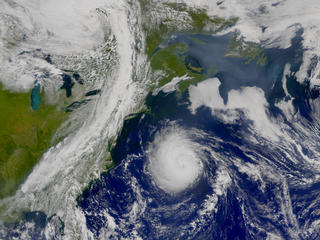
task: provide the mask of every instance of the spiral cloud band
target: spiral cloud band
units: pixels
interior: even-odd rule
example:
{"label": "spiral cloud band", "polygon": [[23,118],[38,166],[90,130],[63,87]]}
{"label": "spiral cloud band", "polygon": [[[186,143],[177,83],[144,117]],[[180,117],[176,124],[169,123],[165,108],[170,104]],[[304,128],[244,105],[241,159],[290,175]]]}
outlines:
{"label": "spiral cloud band", "polygon": [[158,187],[169,193],[178,193],[190,186],[197,180],[203,168],[200,155],[197,151],[197,143],[196,143],[189,139],[185,130],[177,128],[173,128],[159,133],[155,138],[148,150],[149,165],[149,169],[154,180]]}

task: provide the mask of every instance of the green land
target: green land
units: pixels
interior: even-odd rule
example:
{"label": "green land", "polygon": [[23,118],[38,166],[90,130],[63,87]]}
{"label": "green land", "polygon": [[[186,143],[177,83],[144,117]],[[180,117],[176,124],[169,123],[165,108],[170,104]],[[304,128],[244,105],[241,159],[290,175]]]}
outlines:
{"label": "green land", "polygon": [[67,115],[63,110],[57,110],[57,106],[42,104],[37,111],[33,111],[30,105],[31,101],[30,97],[30,93],[14,93],[7,90],[3,90],[0,84],[0,111],[1,115],[0,120],[0,198],[12,195],[30,172],[41,156],[51,145],[51,139],[53,135],[62,122],[66,119]]}
{"label": "green land", "polygon": [[[163,78],[155,80],[157,83],[152,86],[151,89],[162,86],[171,81],[175,77],[181,77],[187,74],[190,79],[180,82],[177,89],[181,92],[185,92],[191,84],[195,84],[205,79],[210,75],[217,72],[216,71],[213,65],[208,72],[204,74],[202,72],[203,69],[195,66],[189,65],[186,68],[183,53],[187,50],[187,46],[183,44],[174,44],[154,52],[160,44],[167,41],[172,35],[179,33],[191,33],[212,34],[233,26],[238,20],[238,18],[233,18],[225,19],[217,16],[211,17],[208,16],[205,9],[195,9],[189,8],[184,4],[168,3],[164,4],[173,11],[183,12],[189,16],[190,21],[186,25],[187,27],[182,30],[177,28],[177,23],[175,18],[170,18],[168,17],[159,22],[154,22],[150,13],[152,10],[152,4],[146,0],[140,0],[143,19],[143,29],[146,35],[146,53],[151,59],[151,67],[153,71],[161,70],[164,74]],[[193,41],[200,41],[196,37]]]}
{"label": "green land", "polygon": [[178,87],[179,91],[183,92],[191,85],[189,84],[194,84],[201,81],[207,77],[205,75],[200,73],[202,69],[194,67],[189,64],[189,70],[185,64],[183,53],[186,49],[187,46],[184,44],[172,44],[165,48],[161,49],[152,57],[151,62],[151,66],[153,70],[161,70],[165,72],[165,76],[159,81],[156,87],[160,87],[166,84],[171,81],[175,77],[181,77],[187,74],[191,79],[185,80],[180,83]]}
{"label": "green land", "polygon": [[[155,52],[151,59],[151,67],[153,71],[161,70],[164,73],[158,81],[156,82],[154,87],[160,87],[168,83],[175,77],[181,77],[186,75],[190,78],[179,83],[178,89],[181,93],[187,90],[190,85],[195,84],[208,78],[208,77],[216,75],[219,70],[213,65],[203,74],[203,67],[193,66],[189,63],[186,67],[185,60],[185,53],[189,47],[186,44],[178,43],[176,44],[172,44]],[[228,44],[224,57],[243,58],[246,64],[248,64],[253,61],[258,65],[262,67],[267,63],[267,59],[263,52],[263,50],[258,44],[250,42],[246,42],[235,33]],[[191,40],[197,41],[196,38]]]}
{"label": "green land", "polygon": [[[188,8],[185,4],[169,3],[164,4],[173,10],[186,13],[192,19],[188,26],[181,32],[186,33],[196,33],[211,34],[216,33],[234,25],[238,20],[238,18],[234,17],[227,19],[215,16],[216,17],[209,17],[205,9],[198,9]],[[143,29],[146,35],[146,51],[149,57],[151,56],[155,49],[162,43],[169,38],[174,34],[182,31],[175,26],[178,24],[174,18],[165,18],[160,22],[156,24],[149,24],[154,21],[152,21],[152,16],[149,16],[148,14],[153,6],[146,0],[140,0],[143,17]]]}
{"label": "green land", "polygon": [[257,43],[249,42],[245,42],[241,36],[237,33],[236,32],[230,41],[227,47],[227,50],[225,54],[225,57],[236,57],[245,59],[247,64],[255,60],[257,65],[263,66],[266,64],[267,60],[266,56],[264,55],[263,50]]}
{"label": "green land", "polygon": [[[235,25],[239,18],[233,17],[226,19],[216,16],[209,17],[205,9],[188,8],[186,4],[180,3],[166,3],[162,6],[167,7],[167,11],[173,11],[186,14],[190,20],[186,23],[186,27],[181,29],[177,27],[180,23],[174,18],[169,16],[175,16],[175,14],[168,15],[160,21],[154,21],[153,16],[150,12],[152,12],[152,4],[146,0],[140,0],[143,19],[143,27],[146,37],[146,54],[150,57],[151,67],[154,72],[159,70],[162,71],[161,80],[157,74],[151,90],[157,87],[160,87],[171,81],[175,77],[180,77],[186,75],[191,79],[181,81],[177,89],[181,92],[185,91],[191,84],[195,84],[207,78],[216,74],[218,70],[213,66],[204,74],[203,69],[192,65],[185,66],[184,56],[183,54],[187,49],[186,44],[173,44],[156,51],[160,44],[165,42],[176,33],[214,34]],[[244,59],[247,64],[254,61],[260,66],[264,66],[267,61],[262,49],[258,44],[244,41],[240,34],[236,32],[228,45],[224,57],[234,57]],[[191,40],[204,44],[204,42],[191,35]]]}

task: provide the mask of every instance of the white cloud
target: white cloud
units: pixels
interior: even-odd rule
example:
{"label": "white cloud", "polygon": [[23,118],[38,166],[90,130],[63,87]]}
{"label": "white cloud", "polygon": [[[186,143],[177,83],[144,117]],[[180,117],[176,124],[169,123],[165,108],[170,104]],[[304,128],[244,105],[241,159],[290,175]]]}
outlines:
{"label": "white cloud", "polygon": [[[265,98],[264,93],[260,88],[254,87],[245,87],[238,90],[231,90],[228,94],[228,100],[225,105],[219,93],[219,88],[220,84],[219,79],[213,78],[202,82],[195,86],[189,86],[189,98],[191,102],[190,110],[195,113],[196,109],[202,106],[206,106],[210,108],[212,112],[212,114],[222,119],[223,121],[232,122],[240,117],[237,111],[239,109],[243,111],[249,119],[253,121],[255,130],[262,134],[266,138],[272,140],[278,140],[278,134],[280,130],[277,125],[273,124],[266,113],[268,104]],[[223,114],[218,110],[224,110]]]}

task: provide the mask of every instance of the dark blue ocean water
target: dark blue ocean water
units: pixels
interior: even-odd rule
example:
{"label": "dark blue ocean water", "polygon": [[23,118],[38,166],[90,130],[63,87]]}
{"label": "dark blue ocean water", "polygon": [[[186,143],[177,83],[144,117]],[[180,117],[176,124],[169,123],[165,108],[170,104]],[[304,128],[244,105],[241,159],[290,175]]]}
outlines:
{"label": "dark blue ocean water", "polygon": [[[287,49],[269,49],[265,51],[268,61],[264,68],[253,63],[245,64],[245,60],[237,58],[222,58],[229,36],[216,37],[195,35],[206,45],[189,39],[186,35],[178,36],[173,42],[185,42],[190,46],[186,56],[192,56],[205,70],[214,65],[218,72],[215,76],[221,81],[220,94],[226,103],[229,90],[250,86],[255,86],[264,90],[269,106],[267,110],[269,117],[285,126],[288,139],[295,139],[297,142],[283,140],[275,143],[251,131],[252,122],[244,116],[231,123],[226,123],[213,115],[207,107],[201,107],[194,115],[190,111],[189,93],[172,93],[166,94],[162,92],[155,96],[150,94],[145,101],[150,111],[138,115],[124,123],[123,129],[112,152],[112,156],[117,165],[107,173],[101,175],[100,179],[92,183],[89,187],[78,199],[79,206],[86,215],[87,226],[97,238],[119,239],[120,237],[135,239],[137,235],[144,239],[274,239],[278,236],[284,239],[320,239],[320,233],[315,221],[320,220],[319,210],[320,198],[320,182],[314,178],[319,173],[305,161],[307,155],[311,160],[317,154],[311,151],[320,149],[316,142],[319,137],[318,123],[314,117],[310,103],[319,96],[318,89],[311,89],[307,80],[303,83],[298,83],[295,75],[302,63],[301,35],[303,31],[298,31],[296,36],[292,41],[292,46]],[[147,147],[154,139],[156,134],[173,125],[195,132],[192,140],[216,153],[216,158],[204,150],[205,166],[198,182],[179,194],[171,195],[159,188],[154,184],[152,175],[145,169],[148,162]],[[298,119],[296,123],[291,122],[275,104],[280,100],[292,98]],[[226,171],[231,180],[229,185],[225,186],[217,180],[221,168]],[[215,209],[208,209],[205,203],[216,196]],[[286,84],[290,97],[286,96],[282,87],[283,76],[287,80]],[[290,73],[284,76],[284,64],[290,64]],[[260,169],[260,175],[253,175],[253,169]],[[246,172],[240,166],[252,166]],[[108,218],[112,218],[116,226],[114,229]],[[309,141],[310,137],[315,139],[306,145],[300,143]],[[220,187],[224,189],[220,195],[216,189]],[[258,141],[251,141],[249,137],[254,137]],[[295,126],[299,125],[304,131]],[[311,144],[314,148],[308,148]]]}
{"label": "dark blue ocean water", "polygon": [[[317,223],[320,219],[320,188],[319,171],[312,161],[318,161],[318,153],[320,149],[319,127],[316,102],[320,91],[315,88],[311,89],[307,76],[303,83],[297,82],[296,73],[301,68],[303,51],[301,43],[303,30],[299,30],[292,42],[292,46],[287,49],[266,49],[264,52],[268,59],[265,66],[259,66],[253,62],[246,64],[246,60],[238,58],[224,58],[223,54],[232,35],[221,36],[191,35],[206,44],[191,40],[190,35],[180,35],[169,44],[180,42],[187,43],[190,49],[184,54],[204,69],[205,73],[213,64],[217,72],[212,77],[217,77],[221,83],[219,92],[224,101],[228,103],[228,92],[242,88],[254,86],[263,89],[268,105],[266,112],[270,119],[279,125],[283,136],[277,143],[253,130],[253,123],[240,108],[237,111],[240,117],[234,122],[226,122],[216,116],[206,106],[200,107],[193,115],[190,110],[189,92],[179,93],[175,92],[167,93],[160,92],[156,95],[149,94],[145,101],[149,111],[136,114],[124,122],[123,128],[111,153],[116,166],[90,184],[77,200],[78,206],[84,213],[87,227],[97,239],[135,239],[139,236],[143,239],[272,239],[320,239],[320,229]],[[148,149],[158,133],[173,126],[187,131],[191,140],[199,145],[203,162],[203,170],[195,184],[176,194],[167,193],[156,185],[152,175],[148,170]],[[288,101],[292,100],[295,112],[295,118],[290,118],[276,106],[280,100]],[[35,222],[38,233],[43,233],[48,218],[44,216],[38,222],[37,218],[24,221]],[[283,85],[284,78],[290,96],[286,96]],[[285,64],[290,64],[290,72],[284,75]]]}

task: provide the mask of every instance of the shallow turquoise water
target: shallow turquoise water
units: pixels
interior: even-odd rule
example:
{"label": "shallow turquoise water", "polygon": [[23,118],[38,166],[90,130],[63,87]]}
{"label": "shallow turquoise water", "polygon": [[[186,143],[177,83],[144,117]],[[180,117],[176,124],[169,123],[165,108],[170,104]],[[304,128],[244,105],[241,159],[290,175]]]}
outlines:
{"label": "shallow turquoise water", "polygon": [[39,84],[38,84],[32,89],[31,96],[31,106],[33,110],[37,110],[40,106],[42,101],[40,93],[41,88]]}

